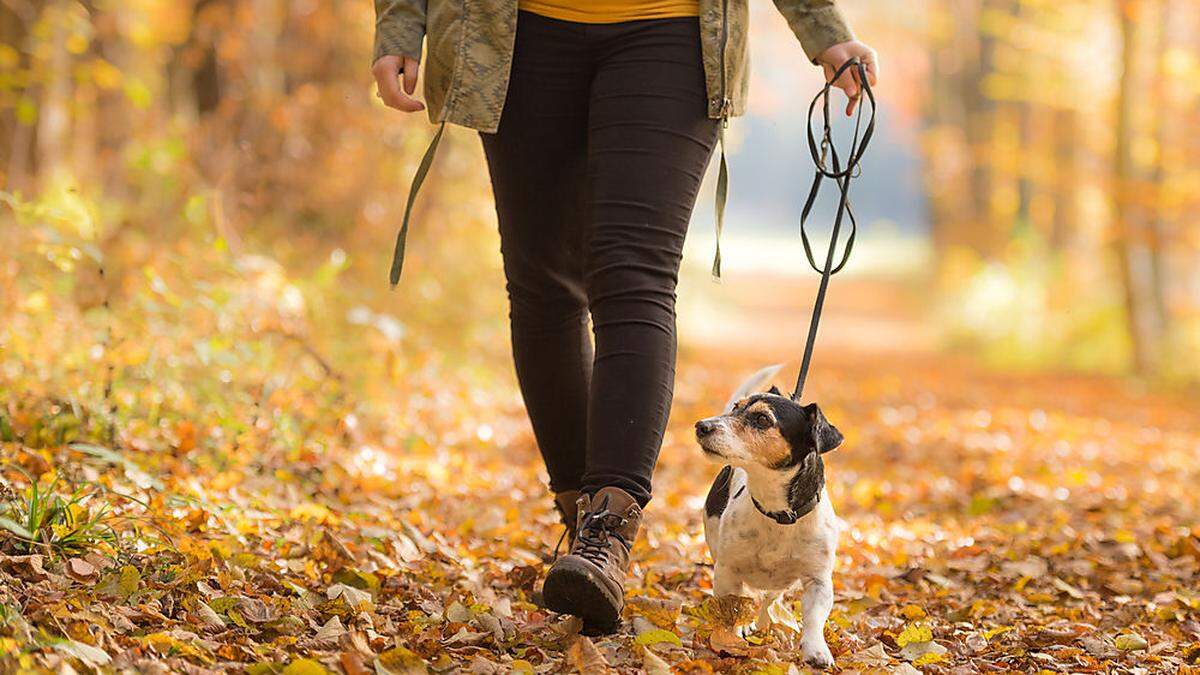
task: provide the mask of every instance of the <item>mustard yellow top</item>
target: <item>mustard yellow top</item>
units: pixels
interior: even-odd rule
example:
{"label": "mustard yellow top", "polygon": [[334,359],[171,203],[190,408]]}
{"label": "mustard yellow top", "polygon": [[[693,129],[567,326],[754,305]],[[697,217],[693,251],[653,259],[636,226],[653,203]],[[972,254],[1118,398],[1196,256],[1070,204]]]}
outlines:
{"label": "mustard yellow top", "polygon": [[635,20],[665,18],[699,16],[699,0],[519,0],[517,8],[551,18],[562,20],[586,23],[612,23]]}

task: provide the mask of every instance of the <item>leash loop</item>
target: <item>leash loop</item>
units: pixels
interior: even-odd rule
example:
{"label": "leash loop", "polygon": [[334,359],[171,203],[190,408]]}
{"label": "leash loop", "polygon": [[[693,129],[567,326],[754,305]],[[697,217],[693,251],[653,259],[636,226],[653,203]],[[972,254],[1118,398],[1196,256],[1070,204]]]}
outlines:
{"label": "leash loop", "polygon": [[[801,213],[800,224],[800,236],[809,265],[822,276],[815,300],[801,366],[792,398],[797,401],[801,397],[811,364],[816,337],[830,278],[842,270],[848,262],[856,237],[858,228],[849,197],[850,182],[861,175],[861,160],[874,133],[876,110],[876,101],[868,81],[865,65],[855,57],[842,64],[813,99],[808,110],[807,138],[811,156],[815,167],[814,178]],[[862,125],[863,111],[867,104],[860,100],[852,137],[844,168],[832,139],[830,97],[832,88],[844,73],[852,67],[856,69],[861,98],[864,93],[870,104],[870,112],[865,129]],[[824,179],[834,180],[838,188],[840,198],[823,267],[818,265],[807,230],[807,223]],[[842,224],[847,217],[849,222],[849,230],[840,259],[835,263]],[[812,121],[819,101],[821,105],[822,119],[821,139],[818,144]]]}

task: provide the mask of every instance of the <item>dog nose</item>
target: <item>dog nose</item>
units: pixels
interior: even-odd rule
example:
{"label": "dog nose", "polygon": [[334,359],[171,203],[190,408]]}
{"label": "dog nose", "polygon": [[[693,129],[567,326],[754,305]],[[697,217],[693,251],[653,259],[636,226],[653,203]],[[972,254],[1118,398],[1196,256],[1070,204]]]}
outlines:
{"label": "dog nose", "polygon": [[695,423],[696,434],[698,438],[704,437],[714,432],[717,428],[717,424],[710,420],[701,420]]}

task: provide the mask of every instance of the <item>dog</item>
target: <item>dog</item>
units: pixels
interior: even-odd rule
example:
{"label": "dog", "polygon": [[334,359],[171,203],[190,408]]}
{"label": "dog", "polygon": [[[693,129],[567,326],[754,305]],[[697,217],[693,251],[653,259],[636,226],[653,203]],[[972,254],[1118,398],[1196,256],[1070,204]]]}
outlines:
{"label": "dog", "polygon": [[832,575],[840,523],[826,494],[823,455],[839,447],[844,439],[816,404],[802,405],[773,387],[767,392],[753,393],[781,368],[773,365],[756,373],[739,388],[721,415],[700,420],[695,425],[697,439],[705,457],[725,465],[715,479],[706,498],[704,526],[706,540],[714,560],[713,589],[715,596],[738,595],[756,597],[760,603],[754,630],[769,630],[773,615],[791,617],[790,612],[776,606],[789,591],[803,587],[801,645],[803,659],[812,667],[829,668],[834,661],[824,637],[824,627],[833,605]]}

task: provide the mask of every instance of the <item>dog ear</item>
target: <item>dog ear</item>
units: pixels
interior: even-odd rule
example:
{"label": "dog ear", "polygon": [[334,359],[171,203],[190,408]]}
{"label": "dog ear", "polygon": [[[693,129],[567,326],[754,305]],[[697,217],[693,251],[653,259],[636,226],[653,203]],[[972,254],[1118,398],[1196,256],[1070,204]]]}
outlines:
{"label": "dog ear", "polygon": [[811,426],[814,446],[821,455],[837,448],[844,442],[844,435],[828,421],[819,407],[815,403],[808,406],[812,421]]}
{"label": "dog ear", "polygon": [[777,386],[773,385],[770,388],[767,393],[777,395],[781,395],[781,393]]}

